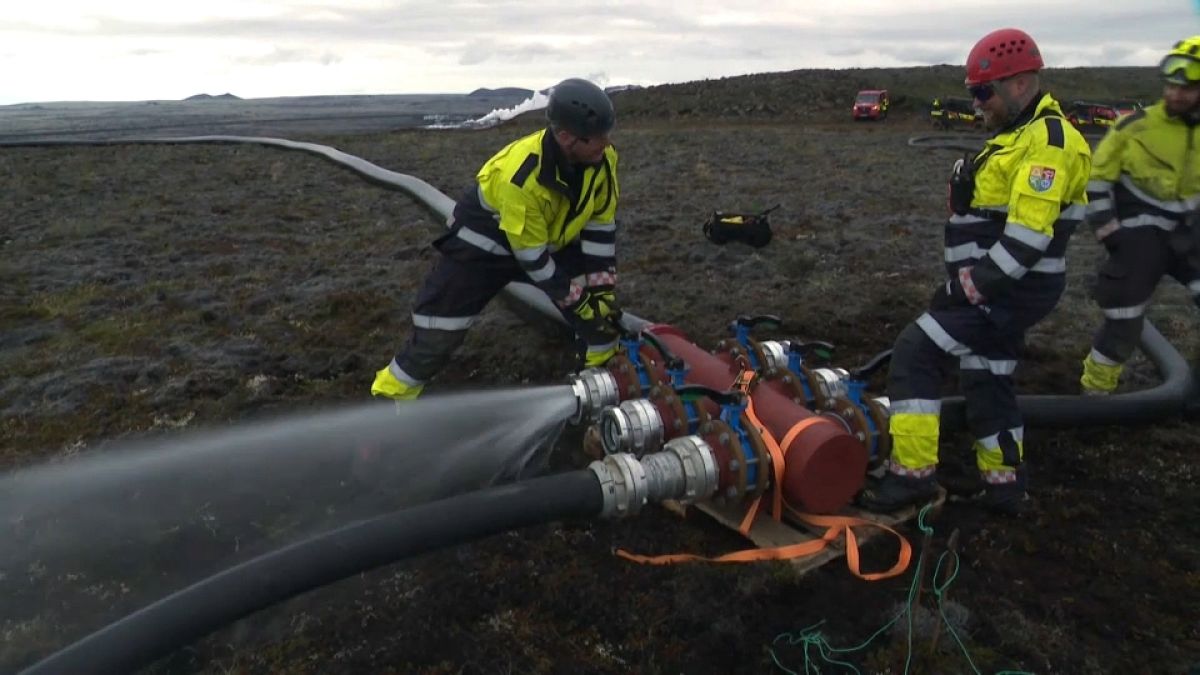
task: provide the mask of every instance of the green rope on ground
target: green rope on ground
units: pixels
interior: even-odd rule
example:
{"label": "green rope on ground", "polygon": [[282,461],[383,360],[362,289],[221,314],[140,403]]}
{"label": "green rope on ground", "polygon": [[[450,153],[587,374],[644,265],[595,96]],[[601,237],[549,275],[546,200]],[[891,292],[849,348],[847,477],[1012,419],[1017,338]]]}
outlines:
{"label": "green rope on ground", "polygon": [[[834,648],[817,628],[826,622],[822,621],[802,630],[797,636],[786,632],[775,637],[769,650],[772,660],[777,667],[790,675],[801,675],[782,664],[773,646],[785,641],[788,646],[803,645],[802,649],[804,654],[803,673],[818,675],[821,671],[821,664],[836,666],[859,675],[860,671],[850,663],[834,658],[835,655],[856,653],[862,651],[904,616],[907,620],[905,675],[909,673],[912,659],[913,609],[917,602],[918,582],[922,572],[922,562],[919,555],[914,569],[905,606],[890,620],[859,645],[847,648]],[[975,675],[982,675],[981,671],[976,667],[966,647],[954,629],[944,610],[943,596],[957,576],[959,568],[958,555],[947,551],[941,554],[935,567],[931,587],[935,596],[940,616]],[[933,505],[928,503],[918,512],[917,526],[924,535],[932,536],[933,528],[924,522]],[[954,565],[952,573],[944,582],[938,582],[943,562],[950,558]],[[994,675],[1034,675],[1028,672],[1004,670]]]}

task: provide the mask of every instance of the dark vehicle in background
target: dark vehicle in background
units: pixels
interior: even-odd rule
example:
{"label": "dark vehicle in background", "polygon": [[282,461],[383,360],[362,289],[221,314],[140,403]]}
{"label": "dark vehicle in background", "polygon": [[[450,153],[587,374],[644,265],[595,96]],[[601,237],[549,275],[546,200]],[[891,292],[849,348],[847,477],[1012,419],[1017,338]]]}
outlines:
{"label": "dark vehicle in background", "polygon": [[930,110],[930,119],[935,128],[946,130],[955,127],[983,128],[983,115],[977,115],[971,99],[954,97],[940,97],[933,99]]}
{"label": "dark vehicle in background", "polygon": [[882,120],[886,118],[890,101],[887,90],[880,89],[878,90],[862,90],[858,92],[852,107],[852,116],[855,121],[862,120]]}

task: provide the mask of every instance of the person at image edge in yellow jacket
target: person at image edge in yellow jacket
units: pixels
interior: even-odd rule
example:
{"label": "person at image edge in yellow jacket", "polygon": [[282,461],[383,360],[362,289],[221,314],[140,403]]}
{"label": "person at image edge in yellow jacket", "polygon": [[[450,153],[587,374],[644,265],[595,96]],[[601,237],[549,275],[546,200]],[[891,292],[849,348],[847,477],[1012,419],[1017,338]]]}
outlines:
{"label": "person at image edge in yellow jacket", "polygon": [[1107,395],[1116,389],[1123,366],[1138,345],[1147,306],[1161,278],[1168,274],[1187,287],[1196,303],[1200,304],[1200,172],[1197,162],[1197,126],[1200,121],[1200,34],[1177,42],[1160,63],[1160,74],[1164,81],[1163,96],[1160,102],[1120,119],[1099,144],[1088,188],[1087,222],[1109,254],[1099,271],[1094,295],[1105,318],[1083,363],[1082,392],[1091,395]]}

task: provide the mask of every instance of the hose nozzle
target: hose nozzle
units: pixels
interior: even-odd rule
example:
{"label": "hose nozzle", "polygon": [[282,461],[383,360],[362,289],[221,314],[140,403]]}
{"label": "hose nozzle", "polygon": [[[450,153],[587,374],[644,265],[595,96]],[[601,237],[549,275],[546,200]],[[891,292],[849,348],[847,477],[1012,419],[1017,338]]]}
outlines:
{"label": "hose nozzle", "polygon": [[617,383],[614,377],[608,370],[601,368],[589,368],[578,373],[572,383],[572,388],[577,400],[577,409],[569,421],[573,424],[579,424],[585,422],[590,422],[598,418],[602,410],[609,406],[615,406],[619,400]]}

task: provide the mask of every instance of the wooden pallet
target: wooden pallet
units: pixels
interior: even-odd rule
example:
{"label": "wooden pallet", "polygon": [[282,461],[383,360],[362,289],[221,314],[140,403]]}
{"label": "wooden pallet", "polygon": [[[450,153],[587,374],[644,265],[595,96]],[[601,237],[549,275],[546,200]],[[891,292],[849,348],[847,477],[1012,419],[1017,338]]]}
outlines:
{"label": "wooden pallet", "polygon": [[[768,511],[769,507],[765,503],[750,530],[745,536],[758,548],[773,548],[803,543],[821,538],[825,530],[786,516],[780,521],[776,521]],[[846,552],[844,538],[839,538],[818,553],[790,560],[800,576],[833,560],[844,557]],[[842,509],[837,515],[855,517],[876,522],[890,527],[915,519],[922,507],[910,507],[891,514],[875,513],[851,506]],[[720,505],[714,502],[704,502],[692,506],[727,527],[737,532],[745,513],[745,506],[741,504]],[[887,532],[879,528],[858,526],[855,530],[856,539],[860,547],[866,542]],[[940,487],[932,503],[935,512],[941,508],[946,498],[946,491]],[[682,515],[687,508],[669,502],[666,507]]]}

